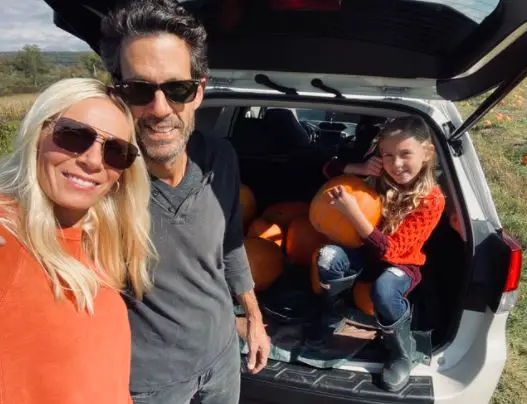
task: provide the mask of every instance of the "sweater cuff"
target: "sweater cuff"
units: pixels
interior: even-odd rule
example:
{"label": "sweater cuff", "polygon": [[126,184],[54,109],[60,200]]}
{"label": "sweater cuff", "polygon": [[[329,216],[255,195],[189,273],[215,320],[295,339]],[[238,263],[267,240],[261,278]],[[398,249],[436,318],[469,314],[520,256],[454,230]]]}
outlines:
{"label": "sweater cuff", "polygon": [[376,227],[368,237],[364,239],[364,242],[374,248],[378,253],[380,257],[384,257],[388,248],[388,239],[386,235],[379,230]]}
{"label": "sweater cuff", "polygon": [[235,277],[230,277],[230,288],[232,292],[235,296],[239,296],[243,293],[248,292],[254,289],[255,285],[251,275],[250,270],[246,271],[247,272],[237,274]]}
{"label": "sweater cuff", "polygon": [[232,293],[237,296],[254,288],[254,283],[245,249],[243,246],[230,251],[224,258],[225,268],[225,278]]}

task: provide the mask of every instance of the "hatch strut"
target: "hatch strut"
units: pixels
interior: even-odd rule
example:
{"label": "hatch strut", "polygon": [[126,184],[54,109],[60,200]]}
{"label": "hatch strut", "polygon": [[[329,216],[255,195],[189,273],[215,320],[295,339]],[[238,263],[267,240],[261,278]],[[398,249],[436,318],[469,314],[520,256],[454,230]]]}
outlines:
{"label": "hatch strut", "polygon": [[272,81],[267,75],[263,74],[257,74],[254,79],[256,83],[260,84],[272,89],[279,91],[288,95],[298,95],[296,89],[283,86]]}
{"label": "hatch strut", "polygon": [[331,87],[326,85],[321,79],[317,78],[316,78],[311,81],[311,85],[324,91],[335,95],[336,98],[345,98],[340,91],[337,90]]}
{"label": "hatch strut", "polygon": [[488,96],[468,118],[454,131],[448,141],[451,145],[462,137],[464,133],[471,129],[485,114],[504,98],[524,79],[527,74],[527,67],[519,71],[521,72],[509,81],[505,81],[500,84],[492,94]]}

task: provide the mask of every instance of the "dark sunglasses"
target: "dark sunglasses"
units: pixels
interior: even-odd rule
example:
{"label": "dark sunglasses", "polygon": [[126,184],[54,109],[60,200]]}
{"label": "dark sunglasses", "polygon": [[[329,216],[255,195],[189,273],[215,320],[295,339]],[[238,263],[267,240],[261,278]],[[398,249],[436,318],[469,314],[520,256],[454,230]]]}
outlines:
{"label": "dark sunglasses", "polygon": [[103,160],[109,166],[119,170],[124,170],[132,165],[139,153],[138,148],[134,145],[121,139],[115,138],[110,136],[104,137],[98,134],[94,128],[85,124],[69,118],[61,117],[54,122],[54,126],[52,134],[52,141],[59,147],[69,152],[74,153],[81,154],[87,151],[94,143],[98,138],[102,138],[103,154]]}
{"label": "dark sunglasses", "polygon": [[182,80],[168,81],[160,84],[139,80],[126,80],[119,83],[115,84],[115,91],[124,101],[130,105],[139,106],[143,106],[148,104],[154,99],[156,90],[161,90],[167,99],[175,103],[188,103],[195,99],[199,85],[199,80]]}

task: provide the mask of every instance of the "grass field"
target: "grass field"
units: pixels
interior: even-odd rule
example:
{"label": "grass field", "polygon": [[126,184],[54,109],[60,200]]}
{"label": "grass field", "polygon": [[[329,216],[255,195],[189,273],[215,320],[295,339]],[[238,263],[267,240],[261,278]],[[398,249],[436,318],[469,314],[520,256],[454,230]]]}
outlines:
{"label": "grass field", "polygon": [[[503,101],[496,107],[470,132],[481,160],[497,208],[504,228],[521,241],[522,246],[527,247],[527,174],[527,160],[523,162],[523,156],[527,154],[527,105],[524,100],[527,85],[527,81],[521,84]],[[509,317],[507,332],[508,338],[508,362],[498,387],[493,398],[492,404],[512,404],[527,403],[527,302],[525,295],[527,288],[527,278],[523,270],[519,303]],[[0,97],[0,154],[9,152],[12,137],[21,118],[35,97],[31,95],[24,96]],[[480,100],[476,99],[458,103],[462,115],[466,116],[474,109]]]}
{"label": "grass field", "polygon": [[22,94],[18,95],[0,97],[0,122],[4,120],[19,120],[25,112],[29,107],[35,98],[35,95],[31,94]]}

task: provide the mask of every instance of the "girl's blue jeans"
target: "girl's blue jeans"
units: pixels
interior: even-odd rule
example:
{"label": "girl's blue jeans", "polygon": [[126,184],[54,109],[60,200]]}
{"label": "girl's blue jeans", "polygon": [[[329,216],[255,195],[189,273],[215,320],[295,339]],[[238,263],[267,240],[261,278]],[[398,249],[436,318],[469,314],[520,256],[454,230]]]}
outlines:
{"label": "girl's blue jeans", "polygon": [[[371,297],[376,315],[381,324],[390,325],[396,322],[403,315],[407,308],[404,298],[411,285],[411,278],[399,268],[387,264],[381,275],[377,278],[372,287]],[[362,270],[364,266],[364,261],[361,252],[356,249],[351,249],[345,248],[335,245],[325,245],[320,251],[319,257],[317,262],[321,285],[324,286],[329,281],[344,278],[352,275]]]}

